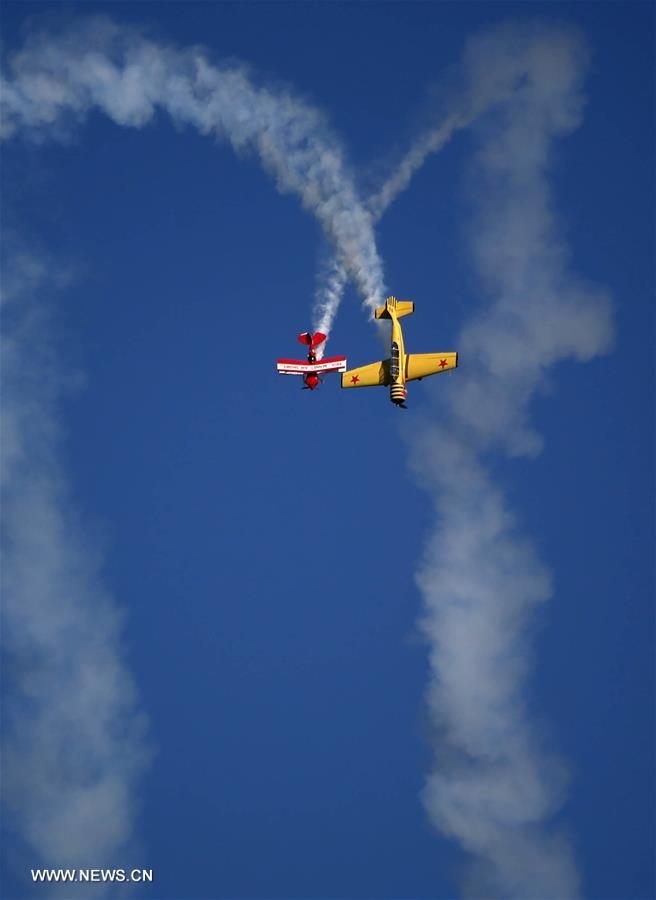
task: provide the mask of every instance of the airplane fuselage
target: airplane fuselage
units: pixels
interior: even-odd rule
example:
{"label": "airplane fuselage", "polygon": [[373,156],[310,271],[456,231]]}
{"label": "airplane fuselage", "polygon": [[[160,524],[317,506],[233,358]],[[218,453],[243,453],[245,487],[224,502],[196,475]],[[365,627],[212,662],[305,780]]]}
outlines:
{"label": "airplane fuselage", "polygon": [[390,399],[392,403],[401,406],[405,403],[406,395],[405,379],[406,361],[402,328],[396,315],[391,311],[392,324],[390,350]]}

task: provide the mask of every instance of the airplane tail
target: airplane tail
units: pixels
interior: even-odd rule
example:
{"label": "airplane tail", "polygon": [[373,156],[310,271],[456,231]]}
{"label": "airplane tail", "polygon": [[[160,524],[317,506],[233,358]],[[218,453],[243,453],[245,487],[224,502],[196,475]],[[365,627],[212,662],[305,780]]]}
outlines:
{"label": "airplane tail", "polygon": [[320,332],[313,334],[307,332],[299,335],[298,338],[299,342],[310,346],[312,349],[325,341],[327,336]]}
{"label": "airplane tail", "polygon": [[391,319],[394,312],[397,319],[414,312],[414,302],[408,301],[399,301],[394,297],[388,297],[385,306],[375,308],[375,319]]}

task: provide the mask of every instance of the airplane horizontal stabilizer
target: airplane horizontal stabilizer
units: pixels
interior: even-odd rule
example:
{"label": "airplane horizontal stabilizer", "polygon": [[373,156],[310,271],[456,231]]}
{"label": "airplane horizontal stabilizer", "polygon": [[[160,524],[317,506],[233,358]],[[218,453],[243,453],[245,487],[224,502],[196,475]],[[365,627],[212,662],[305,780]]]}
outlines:
{"label": "airplane horizontal stabilizer", "polygon": [[313,348],[325,341],[327,336],[320,332],[312,334],[307,332],[299,335],[298,338],[299,342],[308,345]]}
{"label": "airplane horizontal stabilizer", "polygon": [[399,318],[414,312],[414,302],[410,301],[398,301],[394,298],[390,297],[384,306],[375,309],[375,319],[391,319],[390,309],[395,310],[396,317]]}

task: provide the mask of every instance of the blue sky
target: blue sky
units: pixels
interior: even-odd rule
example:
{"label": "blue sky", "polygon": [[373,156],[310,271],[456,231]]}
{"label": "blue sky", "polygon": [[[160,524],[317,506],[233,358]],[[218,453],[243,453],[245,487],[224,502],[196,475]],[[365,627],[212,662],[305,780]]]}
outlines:
{"label": "blue sky", "polygon": [[[70,376],[56,403],[57,453],[71,490],[66,503],[84,553],[102,555],[95,578],[125,615],[121,651],[147,718],[152,759],[129,784],[135,828],[124,854],[86,864],[153,866],[156,883],[136,896],[159,898],[449,898],[461,895],[471,855],[433,826],[420,798],[437,740],[425,700],[430,652],[417,624],[424,600],[415,580],[426,544],[449,518],[408,465],[408,440],[428,426],[447,442],[450,422],[439,403],[452,403],[462,371],[412,387],[407,414],[396,413],[381,390],[341,393],[333,377],[314,395],[275,375],[275,357],[295,354],[296,334],[312,325],[312,302],[323,243],[319,225],[292,193],[281,194],[253,156],[171,123],[162,113],[142,128],[121,128],[95,110],[65,143],[15,137],[3,146],[2,188],[5,228],[45,264],[47,273],[33,303],[49,312],[36,340],[54,344],[57,371]],[[51,4],[5,3],[3,46],[8,55],[38,26],[51,33],[93,13],[108,13],[120,24],[146,26],[155,40],[183,47],[202,43],[213,59],[246,62],[262,85],[285,85],[328,115],[367,193],[435,114],[435,89],[458,63],[467,37],[505,19],[578,26],[593,55],[583,88],[587,101],[579,128],[555,142],[547,176],[571,273],[607,291],[613,302],[614,346],[583,364],[570,358],[551,366],[530,406],[531,425],[543,436],[544,450],[534,458],[485,451],[485,466],[553,580],[553,597],[530,614],[532,673],[523,691],[531,732],[566,763],[569,788],[537,827],[567,835],[586,898],[642,898],[654,896],[653,641],[653,245],[653,6],[641,3],[531,4]],[[455,349],[462,329],[484,302],[468,248],[478,202],[473,171],[480,138],[465,131],[427,161],[376,227],[388,291],[416,301],[416,315],[404,320],[407,346],[418,351]],[[353,284],[348,285],[328,346],[355,366],[378,358],[380,346]],[[42,862],[23,825],[20,791],[4,820],[4,896],[48,896],[28,884],[27,869]],[[6,659],[8,697],[35,661],[26,649],[12,644]]]}

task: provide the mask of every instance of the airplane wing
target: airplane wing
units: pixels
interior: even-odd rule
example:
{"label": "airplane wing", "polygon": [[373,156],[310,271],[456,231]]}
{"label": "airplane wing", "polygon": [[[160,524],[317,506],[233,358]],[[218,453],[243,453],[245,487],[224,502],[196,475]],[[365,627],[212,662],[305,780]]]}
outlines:
{"label": "airplane wing", "polygon": [[320,360],[313,364],[315,366],[314,370],[318,373],[334,371],[342,372],[346,371],[347,362],[346,357],[338,357],[334,358],[325,358]]}
{"label": "airplane wing", "polygon": [[390,383],[389,374],[389,359],[361,367],[346,371],[342,374],[341,384],[342,388],[362,387],[367,386],[385,385]]}
{"label": "airplane wing", "polygon": [[458,356],[457,352],[448,352],[439,354],[408,354],[406,358],[406,381],[418,379],[434,374],[456,368],[458,363]]}
{"label": "airplane wing", "polygon": [[320,360],[314,363],[302,360],[279,359],[276,363],[278,373],[290,375],[303,375],[312,373],[321,374],[326,372],[337,371],[342,372],[346,370],[346,357],[334,357]]}

